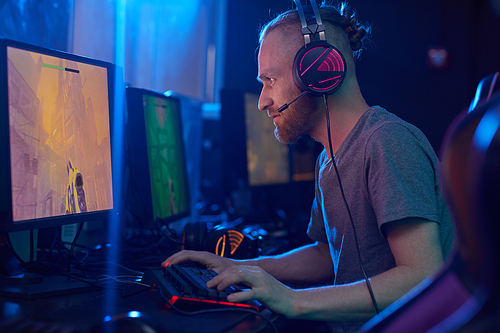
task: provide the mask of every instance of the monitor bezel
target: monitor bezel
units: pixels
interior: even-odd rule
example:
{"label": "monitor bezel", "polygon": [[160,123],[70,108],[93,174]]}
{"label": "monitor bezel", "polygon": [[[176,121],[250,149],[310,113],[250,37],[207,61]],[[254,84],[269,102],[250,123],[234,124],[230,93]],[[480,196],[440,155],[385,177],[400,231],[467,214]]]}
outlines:
{"label": "monitor bezel", "polygon": [[[182,114],[181,102],[179,98],[148,89],[130,86],[126,86],[125,92],[126,94],[128,119],[127,128],[128,152],[127,161],[131,177],[136,177],[140,176],[147,180],[141,185],[142,191],[140,191],[141,198],[144,202],[151,203],[146,206],[147,220],[141,222],[141,227],[147,229],[157,229],[158,225],[154,219],[148,155],[147,149],[141,149],[141,147],[147,147],[146,128],[143,104],[143,96],[145,95],[163,99],[176,103],[180,128],[182,156],[184,168],[184,183],[186,184],[187,208],[185,211],[163,218],[159,218],[160,222],[164,224],[168,224],[192,215],[191,208],[190,193],[187,162]],[[147,163],[142,163],[143,168],[136,170],[137,164],[130,161],[148,161]],[[134,125],[134,131],[138,131],[136,136],[132,139],[131,126],[132,122]],[[134,112],[131,108],[135,108],[143,112]],[[133,181],[137,182],[137,178]]]}
{"label": "monitor bezel", "polygon": [[[7,39],[0,39],[0,162],[0,205],[0,232],[11,232],[55,227],[69,224],[96,221],[106,221],[118,214],[117,197],[115,182],[117,181],[114,169],[115,156],[113,151],[114,117],[115,76],[116,68],[114,64],[99,60],[49,48],[41,47]],[[75,214],[62,215],[17,221],[13,221],[12,194],[11,188],[12,184],[11,173],[9,119],[8,110],[9,106],[8,93],[8,75],[7,47],[11,47],[50,56],[63,58],[68,60],[102,67],[107,70],[108,86],[109,117],[111,161],[111,175],[113,202],[113,207],[109,209]]]}

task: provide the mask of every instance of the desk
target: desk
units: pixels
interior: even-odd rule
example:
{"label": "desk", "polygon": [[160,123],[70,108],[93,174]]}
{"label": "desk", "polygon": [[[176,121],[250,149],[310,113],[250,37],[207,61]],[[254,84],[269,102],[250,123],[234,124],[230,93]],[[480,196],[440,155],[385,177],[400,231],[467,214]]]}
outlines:
{"label": "desk", "polygon": [[[192,316],[184,316],[171,309],[159,307],[152,296],[145,290],[131,294],[123,284],[112,286],[120,289],[109,288],[34,299],[30,300],[10,297],[4,292],[0,298],[0,333],[7,323],[34,324],[46,323],[52,327],[61,327],[60,331],[55,329],[52,333],[98,333],[97,328],[102,327],[103,319],[107,316],[114,318],[116,324],[119,321],[127,323],[126,314],[132,311],[137,311],[146,316],[146,320],[157,326],[159,332],[190,332],[194,333],[219,332],[233,332],[237,333],[250,332],[273,332],[272,328],[260,317],[250,313],[235,312],[211,313]],[[93,278],[107,271],[105,267],[111,262],[119,262],[129,267],[127,270],[121,270],[115,275],[130,274],[129,268],[143,272],[150,268],[159,268],[159,263],[167,257],[169,249],[154,251],[143,244],[136,247],[127,244],[120,252],[119,260],[109,261],[105,246],[99,251],[93,251],[90,257],[85,260],[85,264],[81,263]],[[324,323],[302,321],[292,321],[264,309],[263,313],[280,332],[327,332]],[[60,261],[57,256],[49,262],[56,262]],[[118,333],[132,331],[115,330]],[[28,329],[23,332],[28,333],[34,331]],[[65,267],[64,260],[60,269]],[[4,290],[0,281],[0,290]]]}
{"label": "desk", "polygon": [[[158,307],[151,296],[144,290],[127,296],[126,289],[108,289],[89,291],[75,294],[58,296],[29,300],[4,297],[0,300],[1,322],[9,322],[18,319],[20,323],[25,323],[31,320],[35,323],[49,323],[54,327],[71,328],[80,332],[99,332],[98,328],[102,327],[103,319],[107,316],[111,316],[115,323],[124,322],[130,327],[133,320],[125,315],[131,311],[137,311],[144,315],[143,320],[157,327],[159,332],[215,332],[273,332],[265,320],[253,314],[238,312],[223,312],[202,314],[194,316],[183,316],[173,310]],[[265,309],[263,313],[281,332],[288,324],[284,317],[272,313]]]}

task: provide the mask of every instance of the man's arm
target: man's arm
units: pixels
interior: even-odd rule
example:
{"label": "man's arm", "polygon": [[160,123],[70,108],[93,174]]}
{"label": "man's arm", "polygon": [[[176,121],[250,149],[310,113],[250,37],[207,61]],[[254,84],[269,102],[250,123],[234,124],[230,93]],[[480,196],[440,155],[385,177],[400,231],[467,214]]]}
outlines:
{"label": "man's arm", "polygon": [[227,258],[223,258],[207,252],[189,251],[182,251],[175,254],[165,260],[162,264],[164,266],[178,263],[189,260],[197,262],[219,273],[232,266],[238,265],[249,266],[256,266],[260,267],[275,278],[281,281],[292,282],[319,282],[328,279],[333,279],[333,264],[330,255],[328,244],[318,243],[307,245],[284,254],[271,257],[263,257],[247,260],[232,260]]}
{"label": "man's arm", "polygon": [[314,244],[310,244],[288,252],[284,254],[271,257],[265,257],[244,261],[240,264],[260,267],[275,278],[281,281],[290,282],[319,282],[328,279],[333,280],[334,275],[333,264],[330,253],[328,244],[317,242]]}
{"label": "man's arm", "polygon": [[[234,266],[209,282],[208,286],[222,289],[232,284],[243,282],[251,286],[251,290],[230,295],[227,300],[234,302],[251,299],[257,299],[276,312],[281,313],[288,317],[330,321],[368,320],[376,313],[365,281],[360,281],[352,284],[299,290],[293,290],[272,279],[263,271],[250,267]],[[385,308],[414,287],[426,277],[434,272],[441,266],[443,261],[439,238],[439,224],[418,219],[407,219],[389,224],[385,230],[390,247],[396,262],[396,267],[369,279],[371,284],[379,309]]]}

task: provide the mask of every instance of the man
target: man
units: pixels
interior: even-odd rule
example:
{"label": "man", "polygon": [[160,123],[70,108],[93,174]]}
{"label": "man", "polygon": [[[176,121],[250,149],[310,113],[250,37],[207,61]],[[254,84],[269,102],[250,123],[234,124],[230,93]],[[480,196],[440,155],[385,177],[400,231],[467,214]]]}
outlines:
{"label": "man", "polygon": [[[319,13],[326,27],[326,39],[344,55],[347,69],[345,77],[339,89],[326,98],[308,94],[291,103],[301,92],[294,82],[292,71],[295,54],[304,44],[299,17],[296,10],[283,13],[265,26],[261,33],[258,61],[259,78],[263,86],[258,106],[274,120],[276,137],[283,143],[294,142],[299,136],[308,135],[322,143],[325,148],[318,158],[316,169],[316,191],[308,233],[315,243],[278,256],[239,261],[222,258],[206,252],[182,251],[165,260],[161,265],[171,265],[187,260],[197,261],[220,274],[208,283],[206,287],[223,289],[230,285],[242,282],[250,286],[250,290],[230,295],[227,300],[234,302],[257,299],[275,312],[294,318],[328,321],[333,331],[354,331],[380,310],[386,307],[411,289],[441,266],[452,244],[452,226],[446,205],[440,193],[437,158],[429,142],[418,129],[379,107],[368,107],[361,93],[356,78],[353,52],[360,50],[366,30],[356,25],[355,19],[344,10],[322,5]],[[332,281],[329,286],[297,290],[284,285],[280,281],[320,282]],[[277,110],[286,103],[290,104],[283,112]],[[364,280],[363,269],[369,278]]]}

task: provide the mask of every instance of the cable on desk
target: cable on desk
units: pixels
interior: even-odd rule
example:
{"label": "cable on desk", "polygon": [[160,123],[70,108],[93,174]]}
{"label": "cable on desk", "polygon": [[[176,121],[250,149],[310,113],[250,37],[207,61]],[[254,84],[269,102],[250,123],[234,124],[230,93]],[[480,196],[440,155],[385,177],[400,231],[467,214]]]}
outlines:
{"label": "cable on desk", "polygon": [[142,277],[138,276],[115,276],[115,277],[107,275],[100,275],[95,278],[97,282],[113,280],[113,281],[124,284],[132,284],[147,287],[152,287],[148,285],[138,281],[130,280],[124,280],[125,278],[138,279]]}

